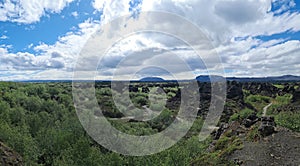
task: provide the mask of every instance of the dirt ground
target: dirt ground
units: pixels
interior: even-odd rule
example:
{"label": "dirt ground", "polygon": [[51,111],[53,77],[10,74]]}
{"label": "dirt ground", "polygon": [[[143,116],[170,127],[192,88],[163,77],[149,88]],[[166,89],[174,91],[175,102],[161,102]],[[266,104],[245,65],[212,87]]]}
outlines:
{"label": "dirt ground", "polygon": [[264,138],[257,142],[250,142],[244,141],[244,149],[236,151],[228,158],[231,160],[236,160],[240,161],[240,165],[251,166],[261,165],[262,166],[272,166],[270,165],[279,166],[300,166],[300,133],[295,133],[283,128],[278,128],[276,133],[270,136]]}

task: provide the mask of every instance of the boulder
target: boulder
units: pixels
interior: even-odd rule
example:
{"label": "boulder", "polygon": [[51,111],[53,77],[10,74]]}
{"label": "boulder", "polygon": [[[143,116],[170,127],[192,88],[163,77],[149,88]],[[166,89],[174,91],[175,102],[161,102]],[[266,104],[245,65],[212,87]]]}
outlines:
{"label": "boulder", "polygon": [[257,122],[259,121],[259,119],[255,114],[251,114],[253,115],[249,115],[246,119],[243,120],[242,125],[243,125],[247,128],[249,128]]}
{"label": "boulder", "polygon": [[253,115],[249,115],[246,119],[243,120],[242,125],[243,125],[247,128],[251,127],[253,125],[260,120],[259,119],[255,114],[251,114]]}
{"label": "boulder", "polygon": [[274,133],[275,133],[275,129],[276,125],[274,119],[274,117],[262,117],[261,120],[261,124],[258,129],[258,130],[262,136],[268,136]]}
{"label": "boulder", "polygon": [[142,92],[145,93],[149,93],[150,91],[148,87],[142,87]]}
{"label": "boulder", "polygon": [[139,91],[138,87],[134,86],[129,86],[129,92],[139,92]]}

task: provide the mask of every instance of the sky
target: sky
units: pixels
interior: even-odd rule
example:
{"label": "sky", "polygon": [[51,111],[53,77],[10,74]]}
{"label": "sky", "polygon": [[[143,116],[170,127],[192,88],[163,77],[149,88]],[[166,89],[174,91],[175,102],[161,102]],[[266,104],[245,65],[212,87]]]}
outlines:
{"label": "sky", "polygon": [[[192,76],[186,73],[191,73],[195,76],[203,74],[214,74],[226,76],[251,77],[290,75],[300,75],[300,0],[163,0],[42,0],[0,0],[0,80],[4,81],[25,80],[65,80],[73,79],[74,73],[78,59],[91,36],[113,20],[122,17],[126,17],[128,22],[133,21],[148,21],[147,19],[141,20],[141,13],[149,11],[167,12],[180,16],[199,28],[213,47],[209,48],[217,53],[221,63],[217,63],[212,59],[210,54],[197,55],[192,48],[200,48],[200,45],[189,45],[182,40],[166,34],[145,32],[123,37],[121,41],[116,41],[108,50],[101,60],[91,60],[98,63],[95,78],[104,80],[111,79],[117,74],[119,79],[126,78],[139,79],[146,76],[157,76],[168,79],[174,78],[185,79]],[[157,26],[189,32],[189,29],[171,22],[176,20],[168,20],[168,25],[163,18],[157,16],[151,24]],[[189,34],[186,38],[191,39],[198,35]],[[184,67],[182,60],[189,66],[189,71]],[[112,32],[116,32],[117,27],[112,27]],[[221,68],[223,72],[219,72]]]}

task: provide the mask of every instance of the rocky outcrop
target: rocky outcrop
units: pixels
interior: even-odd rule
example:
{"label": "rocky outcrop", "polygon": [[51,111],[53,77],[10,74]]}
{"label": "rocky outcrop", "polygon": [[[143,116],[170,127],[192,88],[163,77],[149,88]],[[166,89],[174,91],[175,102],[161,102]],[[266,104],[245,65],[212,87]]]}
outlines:
{"label": "rocky outcrop", "polygon": [[275,133],[275,129],[276,125],[275,122],[274,117],[262,117],[261,120],[261,124],[258,129],[258,130],[262,136],[268,136],[274,133]]}
{"label": "rocky outcrop", "polygon": [[243,94],[242,85],[241,83],[238,83],[234,81],[233,82],[229,82],[228,84],[227,93],[227,98],[230,99],[238,100],[242,101],[244,96]]}
{"label": "rocky outcrop", "polygon": [[245,131],[241,126],[239,122],[235,121],[236,122],[226,123],[222,123],[218,129],[211,133],[211,134],[214,139],[214,140],[218,140],[223,134],[231,132],[229,133],[232,135],[238,135],[245,132]]}
{"label": "rocky outcrop", "polygon": [[146,86],[147,87],[142,87],[142,92],[145,93],[149,93],[150,91],[148,87]]}
{"label": "rocky outcrop", "polygon": [[244,83],[243,89],[244,87],[244,89],[249,91],[251,95],[252,94],[265,96],[272,97],[276,97],[277,92],[278,94],[279,89],[272,85],[274,84],[270,83],[260,83],[254,82],[250,82],[248,83]]}
{"label": "rocky outcrop", "polygon": [[243,120],[242,125],[243,125],[247,128],[249,128],[260,120],[259,119],[256,115],[257,114],[253,114],[247,117],[247,118]]}
{"label": "rocky outcrop", "polygon": [[0,143],[0,165],[7,166],[21,166],[23,165],[23,161],[21,156],[5,145],[1,142]]}
{"label": "rocky outcrop", "polygon": [[139,92],[139,90],[137,86],[134,86],[130,85],[129,88],[129,92],[134,92],[135,93]]}
{"label": "rocky outcrop", "polygon": [[292,103],[300,103],[300,88],[298,88],[291,94],[293,94]]}

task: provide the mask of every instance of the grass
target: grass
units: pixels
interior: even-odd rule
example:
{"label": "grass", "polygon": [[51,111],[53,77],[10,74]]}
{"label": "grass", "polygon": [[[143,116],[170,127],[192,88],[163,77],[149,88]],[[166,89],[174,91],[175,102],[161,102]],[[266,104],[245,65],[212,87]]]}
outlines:
{"label": "grass", "polygon": [[247,103],[251,105],[257,110],[258,110],[257,116],[258,115],[262,115],[263,109],[263,108],[271,102],[271,98],[266,96],[256,95],[250,95],[246,97],[245,98],[245,103]]}
{"label": "grass", "polygon": [[266,113],[269,115],[275,114],[276,113],[276,109],[283,106],[290,104],[293,96],[290,94],[286,94],[282,96],[276,96],[276,98],[271,100],[272,104],[268,110],[270,110]]}
{"label": "grass", "polygon": [[[300,120],[299,122],[300,116],[300,111],[294,112],[279,112],[279,114],[276,110],[278,108],[286,106],[291,103],[292,98],[292,94],[286,94],[282,96],[277,95],[276,98],[271,98],[263,96],[255,95],[250,95],[246,98],[246,102],[250,104],[260,111],[269,103],[272,102],[272,104],[268,110],[266,115],[274,116],[276,124],[280,126],[285,127],[291,130],[298,132],[300,132]],[[250,131],[247,137],[248,140],[254,140],[257,134],[257,129],[255,128],[251,131]],[[233,115],[232,115],[230,119],[232,121],[238,119],[238,117],[241,117],[241,115],[237,113]]]}
{"label": "grass", "polygon": [[191,165],[234,165],[234,163],[225,159],[226,157],[227,156],[233,153],[234,151],[239,150],[243,148],[243,144],[241,140],[236,136],[230,136],[232,137],[226,136],[231,134],[225,134],[227,135],[223,135],[216,143],[213,151],[209,153],[205,153],[194,161],[193,161]]}
{"label": "grass", "polygon": [[248,108],[246,108],[244,109],[239,112],[235,113],[230,117],[229,122],[241,120],[246,118],[250,115],[256,112]]}
{"label": "grass", "polygon": [[279,89],[283,89],[284,87],[284,85],[280,84],[275,84],[273,85]]}
{"label": "grass", "polygon": [[248,90],[242,89],[244,90],[242,90],[245,96],[249,96],[250,95],[250,91]]}
{"label": "grass", "polygon": [[275,115],[275,120],[276,124],[280,125],[281,126],[285,127],[293,131],[300,132],[300,113],[299,111],[297,112],[280,112],[279,114]]}
{"label": "grass", "polygon": [[257,138],[260,137],[259,131],[258,130],[258,126],[256,125],[253,126],[255,127],[252,127],[250,131],[247,133],[246,140],[249,141],[253,142],[257,141]]}

